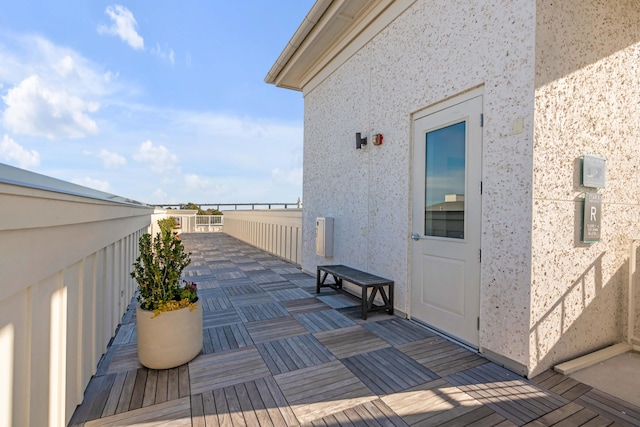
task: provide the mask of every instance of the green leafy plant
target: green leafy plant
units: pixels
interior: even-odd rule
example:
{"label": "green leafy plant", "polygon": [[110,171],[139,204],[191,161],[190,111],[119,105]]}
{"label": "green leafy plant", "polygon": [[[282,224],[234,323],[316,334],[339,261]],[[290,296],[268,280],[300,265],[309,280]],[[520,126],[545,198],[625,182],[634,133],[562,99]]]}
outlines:
{"label": "green leafy plant", "polygon": [[186,252],[183,244],[171,230],[161,226],[161,232],[154,237],[147,233],[140,237],[139,244],[139,255],[133,265],[133,270],[130,274],[138,284],[138,294],[137,299],[142,309],[153,311],[156,315],[163,312],[175,310],[189,306],[193,309],[198,298],[196,284],[181,279],[183,269],[191,263],[190,254]]}
{"label": "green leafy plant", "polygon": [[175,229],[178,228],[178,223],[176,218],[174,217],[168,217],[158,220],[157,222],[161,231],[162,232],[167,231],[171,232]]}

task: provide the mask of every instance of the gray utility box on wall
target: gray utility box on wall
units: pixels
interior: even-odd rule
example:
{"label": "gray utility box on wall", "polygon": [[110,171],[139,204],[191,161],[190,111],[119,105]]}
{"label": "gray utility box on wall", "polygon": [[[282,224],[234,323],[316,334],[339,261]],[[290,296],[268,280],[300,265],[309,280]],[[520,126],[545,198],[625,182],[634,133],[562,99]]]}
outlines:
{"label": "gray utility box on wall", "polygon": [[318,217],[316,220],[316,228],[315,232],[316,242],[316,254],[325,257],[333,257],[333,242],[334,222],[334,218],[330,217]]}

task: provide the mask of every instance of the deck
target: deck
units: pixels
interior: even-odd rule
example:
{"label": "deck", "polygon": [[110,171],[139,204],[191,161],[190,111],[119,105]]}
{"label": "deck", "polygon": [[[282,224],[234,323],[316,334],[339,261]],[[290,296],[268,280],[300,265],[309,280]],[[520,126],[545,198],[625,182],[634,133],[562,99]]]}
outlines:
{"label": "deck", "polygon": [[135,310],[132,303],[85,393],[85,399],[71,418],[71,426],[278,426],[301,425],[326,426],[405,426],[409,425],[480,426],[577,426],[640,425],[640,408],[550,370],[529,381],[400,317],[375,312],[365,321],[360,319],[360,301],[327,289],[315,295],[315,279],[292,265],[222,233],[184,235],[183,240],[192,254],[192,264],[184,272],[199,285],[204,309],[204,347],[200,355],[188,364],[169,370],[150,370],[139,365],[136,354]]}

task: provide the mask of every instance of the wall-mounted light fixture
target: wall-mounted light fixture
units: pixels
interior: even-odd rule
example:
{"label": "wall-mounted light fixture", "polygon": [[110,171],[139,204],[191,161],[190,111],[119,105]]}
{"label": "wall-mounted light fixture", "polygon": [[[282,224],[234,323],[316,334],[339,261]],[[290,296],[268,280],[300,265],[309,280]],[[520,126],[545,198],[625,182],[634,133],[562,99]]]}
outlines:
{"label": "wall-mounted light fixture", "polygon": [[362,138],[360,132],[359,132],[357,133],[356,134],[356,149],[361,149],[362,145],[367,145],[367,137]]}

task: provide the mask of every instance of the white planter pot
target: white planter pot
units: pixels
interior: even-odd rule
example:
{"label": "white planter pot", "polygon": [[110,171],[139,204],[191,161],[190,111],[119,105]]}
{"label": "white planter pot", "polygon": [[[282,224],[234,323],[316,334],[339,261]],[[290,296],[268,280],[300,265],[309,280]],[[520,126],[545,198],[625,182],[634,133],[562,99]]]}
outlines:
{"label": "white planter pot", "polygon": [[136,313],[137,319],[137,345],[139,362],[145,367],[153,369],[170,369],[181,365],[190,361],[200,353],[203,345],[203,327],[201,298],[196,303],[196,307],[193,311],[188,307],[179,310],[164,312],[155,317],[153,312],[141,309],[138,305]]}

